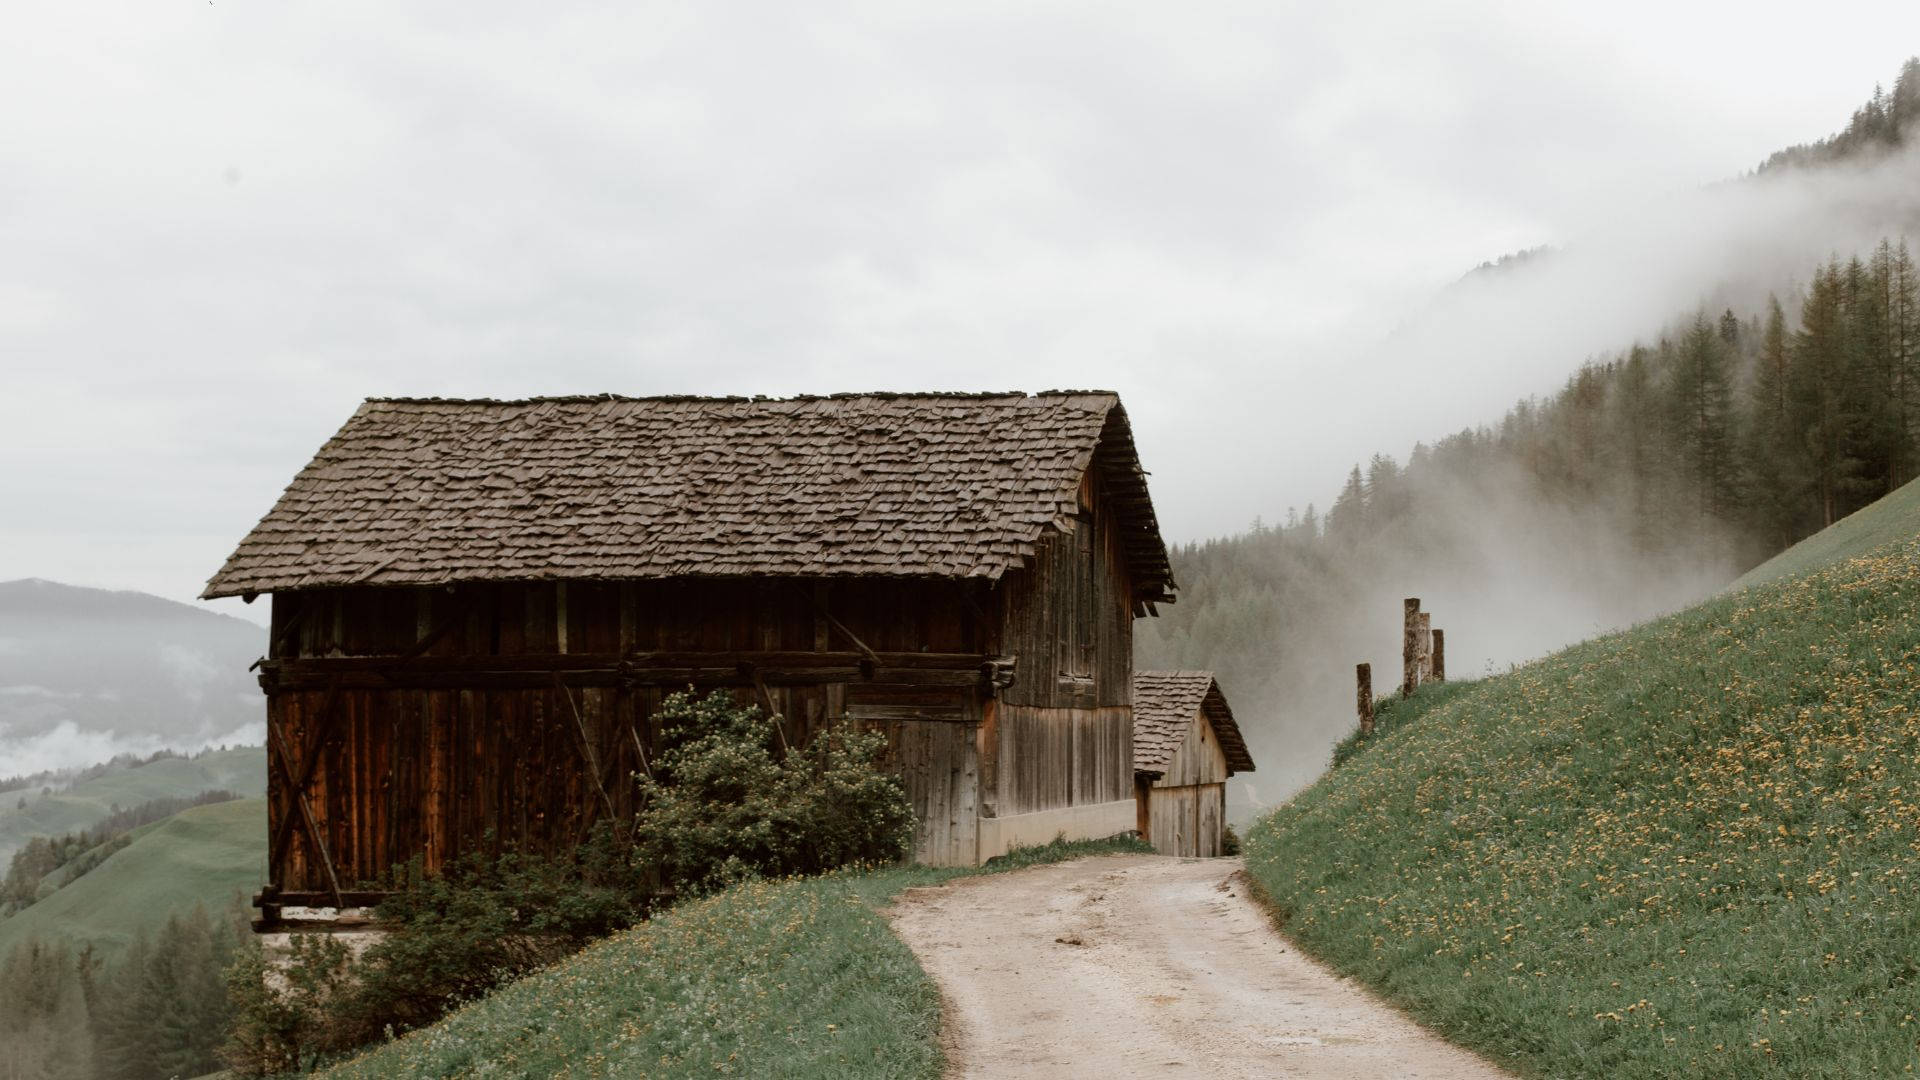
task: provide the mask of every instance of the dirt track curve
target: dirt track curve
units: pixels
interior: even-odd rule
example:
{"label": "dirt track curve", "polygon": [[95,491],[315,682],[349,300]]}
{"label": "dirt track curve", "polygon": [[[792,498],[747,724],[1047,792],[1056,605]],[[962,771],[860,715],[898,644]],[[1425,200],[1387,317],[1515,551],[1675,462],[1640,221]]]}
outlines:
{"label": "dirt track curve", "polygon": [[1289,1077],[1445,1080],[1492,1080],[1509,1075],[1445,1042],[1293,949],[1245,892],[1238,859],[1186,860],[1144,854],[1092,858],[909,890],[890,913],[894,923],[944,995],[950,1077]]}

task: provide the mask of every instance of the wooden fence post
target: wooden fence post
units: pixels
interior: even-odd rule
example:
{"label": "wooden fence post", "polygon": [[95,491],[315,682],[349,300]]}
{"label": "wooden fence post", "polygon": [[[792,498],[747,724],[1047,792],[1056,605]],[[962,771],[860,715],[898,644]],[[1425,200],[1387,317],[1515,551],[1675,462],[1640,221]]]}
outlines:
{"label": "wooden fence post", "polygon": [[1421,612],[1415,616],[1415,639],[1418,651],[1418,683],[1422,684],[1431,681],[1432,649],[1431,626],[1431,613]]}
{"label": "wooden fence post", "polygon": [[1445,647],[1444,630],[1434,628],[1431,632],[1431,671],[1430,678],[1435,682],[1445,682],[1446,678],[1445,665]]}
{"label": "wooden fence post", "polygon": [[1405,598],[1404,603],[1403,651],[1403,676],[1401,691],[1403,697],[1411,695],[1418,686],[1420,646],[1416,628],[1420,605],[1419,598]]}
{"label": "wooden fence post", "polygon": [[1356,667],[1357,690],[1356,701],[1360,734],[1363,738],[1371,735],[1374,727],[1374,716],[1371,681],[1371,663],[1358,663]]}

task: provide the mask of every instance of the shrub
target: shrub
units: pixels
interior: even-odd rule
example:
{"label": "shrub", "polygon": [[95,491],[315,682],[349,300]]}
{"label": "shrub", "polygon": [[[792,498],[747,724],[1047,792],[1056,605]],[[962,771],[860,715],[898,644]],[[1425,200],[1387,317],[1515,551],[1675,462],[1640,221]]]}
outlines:
{"label": "shrub", "polygon": [[640,920],[645,901],[644,877],[616,827],[604,821],[578,851],[554,858],[509,850],[497,856],[478,852],[457,858],[438,875],[426,877],[417,862],[397,871],[391,885],[399,887],[377,910],[384,935],[355,961],[331,934],[291,935],[295,947],[283,972],[270,972],[256,954],[237,963],[228,985],[240,1015],[229,1057],[242,1073],[262,1075],[311,1066],[314,1062],[435,1021],[457,1007]]}
{"label": "shrub", "polygon": [[777,723],[755,708],[738,706],[722,691],[703,698],[680,692],[665,699],[661,712],[662,748],[650,774],[639,778],[644,802],[636,828],[637,856],[677,892],[704,893],[750,877],[812,874],[851,864],[893,862],[910,852],[913,810],[900,779],[881,768],[885,737],[840,723],[825,729],[805,749],[779,752]]}
{"label": "shrub", "polygon": [[264,1076],[301,1071],[313,1066],[338,1047],[333,1008],[348,982],[350,954],[345,945],[330,934],[291,934],[291,953],[284,965],[270,966],[257,942],[241,946],[225,976],[234,1019],[222,1056],[243,1076]]}
{"label": "shrub", "polygon": [[680,692],[661,706],[662,748],[649,776],[639,778],[644,808],[635,820],[601,823],[580,850],[557,856],[470,853],[428,878],[417,863],[397,869],[388,886],[397,889],[377,911],[386,936],[354,961],[327,935],[293,935],[297,947],[283,976],[268,969],[256,950],[236,964],[229,982],[239,1016],[229,1056],[238,1071],[255,1076],[300,1069],[372,1042],[434,1022],[448,1012],[644,918],[663,884],[681,895],[708,892],[751,877],[814,874],[844,866],[897,860],[909,851],[914,817],[901,780],[881,768],[884,737],[835,725],[800,751],[781,750],[775,722],[719,693],[701,699]]}

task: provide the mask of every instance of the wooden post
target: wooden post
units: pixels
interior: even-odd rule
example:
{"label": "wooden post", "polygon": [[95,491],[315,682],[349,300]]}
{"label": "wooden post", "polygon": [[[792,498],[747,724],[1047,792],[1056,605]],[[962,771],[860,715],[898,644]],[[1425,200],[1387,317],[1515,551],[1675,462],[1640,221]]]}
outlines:
{"label": "wooden post", "polygon": [[1446,678],[1445,667],[1445,647],[1444,630],[1434,628],[1431,632],[1431,668],[1430,679],[1435,682],[1445,682]]}
{"label": "wooden post", "polygon": [[1371,663],[1358,663],[1356,667],[1356,680],[1357,684],[1356,703],[1360,736],[1365,737],[1370,736],[1374,727],[1374,717],[1371,682]]}
{"label": "wooden post", "polygon": [[1432,652],[1431,625],[1431,614],[1426,612],[1421,612],[1416,615],[1415,626],[1415,639],[1418,651],[1418,682],[1423,684],[1431,680]]}
{"label": "wooden post", "polygon": [[1402,696],[1410,696],[1418,686],[1420,646],[1416,630],[1421,600],[1417,598],[1405,598],[1404,603],[1403,655],[1403,678],[1401,688]]}

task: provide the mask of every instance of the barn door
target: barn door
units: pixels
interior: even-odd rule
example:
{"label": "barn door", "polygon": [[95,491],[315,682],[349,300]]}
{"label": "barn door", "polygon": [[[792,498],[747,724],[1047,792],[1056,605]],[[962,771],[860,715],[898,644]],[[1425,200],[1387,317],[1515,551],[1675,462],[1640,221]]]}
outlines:
{"label": "barn door", "polygon": [[974,724],[946,721],[900,720],[896,763],[914,807],[916,822],[914,862],[937,866],[971,866],[977,859],[977,818],[978,772]]}

